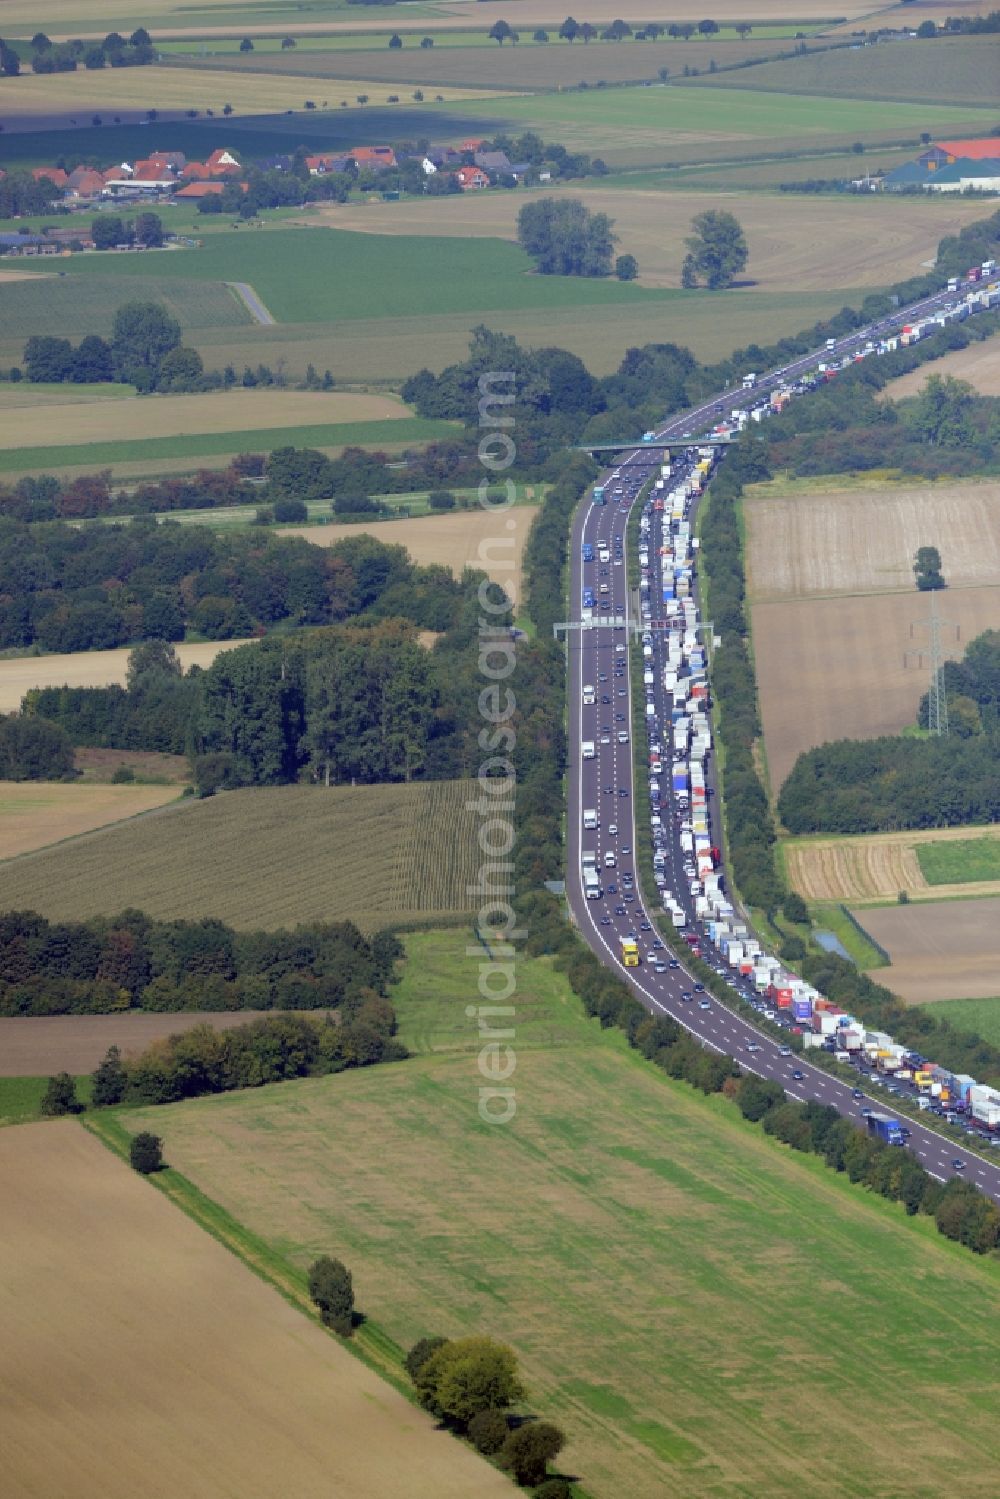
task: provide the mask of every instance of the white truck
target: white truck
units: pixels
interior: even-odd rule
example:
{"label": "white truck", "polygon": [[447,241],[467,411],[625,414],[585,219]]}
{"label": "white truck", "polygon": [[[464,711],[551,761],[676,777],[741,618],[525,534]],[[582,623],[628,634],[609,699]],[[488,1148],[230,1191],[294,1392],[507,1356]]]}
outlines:
{"label": "white truck", "polygon": [[594,705],[596,701],[596,696],[595,687],[591,684],[585,684],[582,689],[583,697],[583,704],[586,706]]}
{"label": "white truck", "polygon": [[594,808],[586,808],[583,812],[583,826],[585,830],[595,830],[599,827],[597,810]]}
{"label": "white truck", "polygon": [[595,745],[594,741],[582,740],[582,758],[585,760],[591,760],[595,758]]}

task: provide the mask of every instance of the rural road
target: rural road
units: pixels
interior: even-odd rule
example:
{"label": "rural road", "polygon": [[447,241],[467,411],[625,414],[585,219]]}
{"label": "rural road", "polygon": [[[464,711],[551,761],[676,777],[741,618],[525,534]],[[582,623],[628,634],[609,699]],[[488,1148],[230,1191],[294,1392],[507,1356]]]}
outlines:
{"label": "rural road", "polygon": [[225,284],[233,290],[246,307],[256,322],[263,326],[275,325],[276,320],[262,302],[254,290],[248,283],[236,282],[228,282]]}
{"label": "rural road", "polygon": [[[639,887],[626,906],[622,894],[597,901],[585,898],[581,863],[583,846],[596,847],[598,869],[609,878],[633,866],[637,830],[631,743],[618,744],[618,729],[645,731],[633,722],[629,626],[631,609],[625,561],[606,567],[610,617],[624,624],[568,631],[569,761],[567,897],[577,926],[596,955],[624,981],[650,1013],[670,1015],[707,1047],[733,1056],[745,1070],[779,1082],[791,1098],[833,1105],[842,1115],[860,1119],[862,1108],[885,1108],[885,1100],[866,1096],[856,1101],[851,1086],[810,1064],[804,1055],[781,1056],[781,1044],[711,996],[706,1009],[681,994],[692,992],[694,980],[682,965],[659,975],[645,960],[645,950],[657,935],[652,918],[663,913],[648,908]],[[662,456],[642,447],[625,452],[619,465],[602,478],[608,503],[595,506],[589,492],[576,513],[571,538],[571,621],[581,621],[585,567],[588,587],[598,578],[597,563],[583,564],[583,542],[614,552],[617,537],[623,544],[631,505]],[[960,1157],[968,1162],[962,1175],[1000,1203],[1000,1167],[915,1120],[909,1120],[911,1150],[933,1176],[942,1181],[956,1174],[952,1162]],[[732,391],[713,398],[670,420],[656,436],[661,442],[674,439],[672,485],[690,470],[695,456],[682,439],[711,428],[734,403]],[[949,300],[944,292],[838,341],[835,358],[854,351],[870,339]],[[669,883],[687,907],[689,926],[694,925],[682,863],[669,775],[663,775],[663,816],[676,875]],[[827,353],[822,349],[762,376],[749,400],[813,366]],[[662,632],[653,631],[657,721],[663,722],[664,710]],[[640,934],[643,966],[626,970],[621,960],[620,937],[634,930]],[[583,833],[583,808],[596,808],[600,825],[596,833]],[[583,706],[583,683],[597,686],[596,704]],[[582,740],[595,742],[595,759],[582,759]],[[604,869],[606,853],[614,852],[617,867]],[[651,555],[661,539],[654,534]]]}

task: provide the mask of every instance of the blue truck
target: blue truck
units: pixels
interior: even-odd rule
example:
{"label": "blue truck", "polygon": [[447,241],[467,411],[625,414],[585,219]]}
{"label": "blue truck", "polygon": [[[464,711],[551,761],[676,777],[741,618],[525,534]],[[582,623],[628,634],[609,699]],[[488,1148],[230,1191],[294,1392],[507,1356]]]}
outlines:
{"label": "blue truck", "polygon": [[888,1115],[873,1112],[867,1116],[867,1125],[869,1133],[876,1136],[885,1143],[895,1146],[902,1146],[906,1143],[903,1128],[898,1120]]}
{"label": "blue truck", "polygon": [[583,608],[593,608],[595,604],[595,596],[592,588],[585,588],[583,591]]}
{"label": "blue truck", "polygon": [[592,562],[594,559],[594,550],[591,542],[584,542],[582,545],[582,558],[584,562]]}

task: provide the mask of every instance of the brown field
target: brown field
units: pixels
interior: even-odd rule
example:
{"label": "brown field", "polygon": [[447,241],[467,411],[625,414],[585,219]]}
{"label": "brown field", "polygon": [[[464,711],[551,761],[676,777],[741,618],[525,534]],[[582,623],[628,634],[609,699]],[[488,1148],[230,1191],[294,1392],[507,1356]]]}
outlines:
{"label": "brown field", "polygon": [[0,1077],[45,1076],[64,1070],[76,1076],[94,1070],[112,1045],[118,1046],[123,1055],[136,1054],[161,1038],[205,1024],[216,1030],[223,1030],[252,1021],[265,1012],[247,1011],[218,1011],[193,1013],[136,1013],[94,1016],[0,1017]]}
{"label": "brown field", "polygon": [[929,884],[922,871],[915,850],[919,844],[989,838],[1000,839],[1000,828],[961,826],[931,830],[877,834],[845,838],[814,837],[784,841],[782,846],[790,883],[806,900],[852,902],[893,898],[905,890],[913,901],[1000,895],[1000,881],[969,882],[958,884]]}
{"label": "brown field", "polygon": [[[875,197],[810,201],[808,214],[792,194],[772,198],[750,193],[661,192],[636,189],[584,188],[575,184],[565,190],[592,209],[610,214],[620,239],[619,249],[637,255],[643,285],[677,287],[692,217],[710,207],[733,212],[744,228],[749,246],[753,294],[819,289],[881,286],[902,274],[918,274],[940,237],[983,215],[981,204],[950,202],[945,210],[935,201]],[[391,204],[369,203],[329,206],[318,214],[337,227],[374,233],[515,238],[521,195],[466,194],[462,197]]]}
{"label": "brown field", "polygon": [[[904,666],[904,653],[927,643],[927,633],[911,641],[910,624],[928,617],[927,597],[913,592],[855,598],[808,599],[755,603],[752,609],[752,629],[771,790],[776,795],[801,752],[816,745],[840,738],[867,738],[896,733],[914,722],[920,699],[928,688],[929,662],[911,657]],[[949,658],[959,658],[971,637],[1000,625],[1000,587],[947,590],[940,607],[941,615],[959,624],[960,639],[942,628],[942,649]]]}
{"label": "brown field", "polygon": [[348,536],[368,534],[385,543],[403,545],[417,565],[438,564],[449,567],[457,577],[466,566],[481,569],[519,597],[523,552],[538,506],[517,506],[510,509],[503,520],[477,506],[470,511],[459,511],[444,515],[359,525],[332,524],[319,526],[278,528],[279,534],[304,536],[316,545],[330,545]]}
{"label": "brown field", "polygon": [[[125,685],[130,647],[110,650],[22,657],[0,660],[0,713],[17,711],[26,692],[37,687],[68,685],[78,687]],[[185,670],[194,664],[207,668],[219,653],[248,642],[242,639],[233,641],[178,644],[175,648]]]}
{"label": "brown field", "polygon": [[290,927],[312,921],[351,919],[368,932],[393,923],[438,923],[469,912],[475,903],[468,892],[478,870],[475,817],[466,809],[475,784],[463,780],[351,787],[288,786],[239,790],[201,801],[187,800],[153,817],[140,818],[76,838],[72,843],[24,856],[0,866],[0,909],[31,908],[53,920],[83,919],[137,906],[158,919],[195,919],[209,914],[242,929]]}
{"label": "brown field", "polygon": [[11,1499],[72,1494],[105,1499],[215,1499],[228,1494],[244,1499],[328,1499],[333,1493],[368,1499],[403,1493],[418,1499],[499,1499],[513,1492],[507,1479],[449,1436],[262,1281],[75,1122],[56,1121],[7,1129],[0,1136],[0,1251],[5,1283],[4,1348],[0,1398],[8,1418],[3,1487]]}
{"label": "brown field", "polygon": [[177,797],[177,786],[99,785],[0,781],[0,861],[54,844],[157,808]]}
{"label": "brown field", "polygon": [[0,429],[0,449],[38,445],[56,446],[137,438],[156,438],[205,433],[219,433],[411,417],[411,410],[394,396],[343,392],[236,390],[205,395],[165,395],[108,401],[72,402],[26,411]]}
{"label": "brown field", "polygon": [[[120,68],[47,75],[22,74],[16,81],[16,91],[6,84],[3,102],[6,109],[22,116],[47,117],[55,111],[79,110],[84,124],[93,111],[145,110],[151,102],[163,110],[212,109],[220,113],[226,104],[231,104],[233,115],[256,115],[303,108],[306,98],[317,96],[316,79],[306,84],[299,78],[264,72],[240,74],[229,71],[152,65],[140,68]],[[391,85],[351,75],[351,93],[367,92],[371,106],[387,103]],[[466,90],[443,83],[436,90],[447,100],[478,99],[499,93],[496,89]],[[322,93],[315,103],[323,107],[328,99],[335,105],[341,94]]]}
{"label": "brown field", "polygon": [[982,998],[995,996],[1000,965],[1000,898],[952,901],[932,905],[924,904],[861,909],[857,914],[862,926],[894,957],[891,966],[878,969],[872,976],[910,1003],[917,1004],[948,998]]}
{"label": "brown field", "polygon": [[1000,339],[994,337],[982,343],[974,343],[964,350],[955,351],[934,362],[932,366],[914,370],[885,386],[885,395],[894,400],[918,395],[931,373],[967,380],[982,396],[1000,396]]}
{"label": "brown field", "polygon": [[190,781],[190,766],[186,756],[150,751],[135,751],[104,748],[88,748],[76,747],[75,752],[75,764],[85,783],[108,783],[116,770],[122,767],[131,768],[138,779],[147,782],[160,782],[183,786]]}
{"label": "brown field", "polygon": [[[857,485],[847,489],[831,479],[808,484],[754,486],[745,503],[748,532],[748,585],[751,598],[758,601],[844,594],[880,593],[898,589],[913,593],[912,560],[919,545],[936,545],[941,552],[943,572],[950,588],[980,587],[1000,582],[1000,481]],[[953,613],[951,591],[940,602],[942,616]],[[925,610],[916,598],[912,602],[917,617]]]}

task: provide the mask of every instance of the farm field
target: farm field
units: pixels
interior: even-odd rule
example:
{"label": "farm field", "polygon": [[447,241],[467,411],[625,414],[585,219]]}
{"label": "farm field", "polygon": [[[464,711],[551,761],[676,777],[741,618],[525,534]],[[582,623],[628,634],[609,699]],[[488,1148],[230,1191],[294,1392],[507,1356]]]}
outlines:
{"label": "farm field", "polygon": [[930,1003],[924,1008],[934,1020],[946,1019],[958,1029],[974,1032],[993,1045],[1000,1045],[1000,997],[994,996],[978,999],[952,999]]}
{"label": "farm field", "polygon": [[262,429],[378,422],[411,417],[411,411],[395,396],[342,392],[315,392],[263,389],[237,390],[195,395],[134,396],[130,401],[67,402],[66,406],[50,405],[23,415],[0,430],[0,449],[22,448],[37,443],[55,447],[89,445],[121,440],[125,432],[143,440],[205,433],[224,434]]}
{"label": "farm field", "polygon": [[133,1013],[114,1015],[85,1015],[0,1017],[0,1078],[49,1076],[64,1069],[74,1075],[88,1074],[96,1068],[112,1044],[125,1055],[139,1053],[156,1040],[205,1024],[218,1031],[255,1020],[262,1012],[244,1010],[189,1013]]}
{"label": "farm field", "polygon": [[179,789],[175,786],[107,785],[46,782],[0,782],[0,861],[148,812],[176,798]]}
{"label": "farm field", "polygon": [[227,1492],[251,1499],[293,1492],[300,1499],[319,1499],[337,1491],[362,1499],[403,1491],[417,1499],[498,1499],[511,1493],[509,1480],[448,1437],[313,1321],[308,1320],[74,1121],[53,1121],[0,1132],[1,1257],[5,1266],[5,1359],[0,1392],[16,1433],[5,1454],[5,1483],[11,1495],[89,1493],[112,1499],[171,1499],[180,1492],[201,1499]]}
{"label": "farm field", "polygon": [[0,411],[19,410],[31,411],[39,407],[61,407],[78,404],[87,405],[97,401],[113,402],[134,399],[136,394],[133,386],[115,382],[70,384],[64,383],[39,383],[23,381],[15,384],[5,382],[0,385]]}
{"label": "farm field", "polygon": [[[897,733],[915,721],[919,700],[928,689],[929,658],[905,655],[926,645],[927,631],[911,639],[911,624],[928,618],[927,598],[912,591],[906,593],[757,602],[750,612],[771,791],[776,795],[801,752],[815,745],[841,738],[868,738]],[[959,659],[969,639],[1000,622],[1000,588],[994,587],[948,589],[946,617],[959,625],[960,639],[942,628],[942,649],[945,657]]]}
{"label": "farm field", "polygon": [[[51,332],[76,339],[91,333],[109,335],[117,308],[126,300],[156,300],[164,304],[168,312],[179,321],[183,329],[233,327],[249,324],[252,319],[243,304],[224,284],[224,272],[183,287],[162,272],[166,264],[184,258],[185,251],[164,251],[135,257],[125,278],[125,260],[101,254],[72,257],[59,263],[66,268],[66,275],[38,272],[27,278],[0,286],[0,326],[4,351],[14,339],[22,342],[33,334]],[[78,273],[85,265],[88,273],[85,281]],[[14,344],[18,361],[22,351]]]}
{"label": "farm field", "polygon": [[[342,81],[337,92],[326,88],[316,100],[315,79],[305,88],[302,79],[275,71],[243,71],[158,65],[135,68],[118,68],[45,75],[22,74],[16,81],[16,90],[5,89],[4,105],[22,116],[48,117],[54,111],[79,111],[87,117],[94,111],[145,111],[151,105],[163,110],[212,109],[219,113],[229,104],[233,114],[258,115],[263,111],[281,112],[302,109],[308,96],[320,107],[338,107],[342,96],[352,105],[358,92],[367,93],[374,105],[388,104],[392,86],[366,77],[361,66],[349,71],[347,83]],[[494,89],[467,90],[442,82],[436,90],[447,100],[477,99],[498,92]]]}
{"label": "farm field", "polygon": [[978,899],[948,900],[933,904],[899,905],[862,909],[857,913],[862,926],[891,954],[891,966],[878,969],[875,978],[913,1005],[936,1000],[989,997],[996,994],[1000,957],[1000,897]]}
{"label": "farm field", "polygon": [[[49,1080],[48,1076],[26,1076],[6,1077],[0,1074],[0,1128],[36,1120],[42,1117],[40,1112]],[[89,1102],[92,1090],[91,1078],[86,1076],[75,1076],[77,1099],[82,1102]]]}
{"label": "farm field", "polygon": [[995,396],[1000,395],[1000,338],[994,337],[984,342],[972,344],[965,349],[952,352],[935,361],[931,372],[924,368],[913,371],[889,383],[884,390],[886,397],[895,401],[920,394],[930,373],[967,380],[980,395]]}
{"label": "farm field", "polygon": [[291,786],[240,790],[182,804],[155,819],[141,819],[81,837],[66,846],[26,856],[0,867],[0,909],[33,909],[54,920],[82,919],[135,906],[160,919],[215,917],[242,929],[273,928],[320,920],[351,919],[368,931],[399,922],[432,922],[470,911],[474,901],[465,893],[478,868],[475,818],[464,809],[475,783],[454,781],[354,787]]}
{"label": "farm field", "polygon": [[921,544],[938,545],[949,592],[940,602],[942,615],[951,615],[954,590],[996,584],[1000,576],[1000,481],[944,481],[920,484],[890,482],[841,486],[834,478],[802,483],[752,485],[743,503],[748,529],[748,591],[753,601],[906,591],[910,594],[915,619],[926,612],[926,601],[915,594],[912,569],[914,553]]}
{"label": "farm field", "polygon": [[[126,685],[130,647],[109,650],[0,659],[0,713],[18,712],[25,693],[33,688],[66,685],[78,687]],[[222,642],[180,643],[174,646],[185,672],[192,664],[207,668],[219,653],[247,642],[242,639]]]}
{"label": "farm field", "polygon": [[1000,895],[1000,828],[956,827],[919,831],[884,833],[838,838],[814,837],[782,839],[782,849],[790,883],[807,901],[860,902],[893,900],[904,890],[911,900],[938,900],[951,896]]}
{"label": "farm field", "polygon": [[[476,1032],[464,1014],[476,967],[450,932],[411,935],[408,972],[394,993],[403,1037],[420,1055],[397,1067],[126,1114],[129,1129],[154,1125],[178,1169],[297,1270],[323,1245],[354,1267],[359,1305],[403,1347],[432,1327],[452,1336],[484,1326],[516,1347],[537,1405],[570,1435],[562,1461],[596,1498],[766,1494],[834,1499],[849,1493],[932,1495],[946,1481],[985,1496],[1000,1453],[987,1395],[1000,1376],[992,1328],[1000,1287],[996,1265],[976,1261],[938,1239],[930,1225],[857,1190],[816,1162],[777,1147],[720,1099],[707,1100],[639,1061],[615,1032],[600,1033],[545,961],[521,959],[517,997],[516,1118],[502,1130],[477,1121]],[[977,1389],[925,1360],[926,1326],[962,1328],[963,1351],[980,1372]],[[497,1254],[497,1210],[503,1203],[503,1254]],[[919,1435],[920,1473],[914,1478],[911,1440]],[[330,1139],[346,1137],[352,1150],[330,1150]],[[858,1348],[878,1348],[877,1361],[858,1357]],[[795,1401],[775,1398],[794,1383]]]}
{"label": "farm field", "polygon": [[[661,191],[612,186],[593,188],[587,183],[551,193],[581,199],[592,210],[610,214],[620,239],[618,249],[637,255],[641,285],[678,288],[691,218],[711,207],[733,213],[744,228],[751,254],[747,275],[753,282],[749,293],[881,286],[904,275],[917,274],[940,237],[982,215],[981,205],[908,199],[902,201],[878,197],[810,200],[808,214],[794,195],[766,196],[760,194],[684,192],[679,186],[666,199]],[[384,204],[353,203],[320,209],[318,214],[340,227],[385,236],[493,237],[514,240],[522,194],[488,194]],[[713,303],[726,311],[746,301],[749,290],[742,288]]]}
{"label": "farm field", "polygon": [[[682,85],[715,89],[745,89],[802,95],[879,101],[913,101],[946,106],[995,105],[1000,64],[1000,35],[982,35],[935,39],[931,46],[924,39],[900,41],[859,49],[830,49],[809,55],[768,62],[745,71],[716,74]],[[921,5],[920,20],[926,19]]]}
{"label": "farm field", "polygon": [[276,528],[278,534],[302,536],[317,545],[331,545],[347,536],[366,534],[386,543],[405,546],[413,561],[421,565],[434,563],[448,566],[457,577],[467,565],[483,570],[513,594],[520,595],[523,552],[538,506],[519,505],[511,508],[502,522],[493,514],[480,508],[437,516],[350,525],[339,523],[317,526]]}

